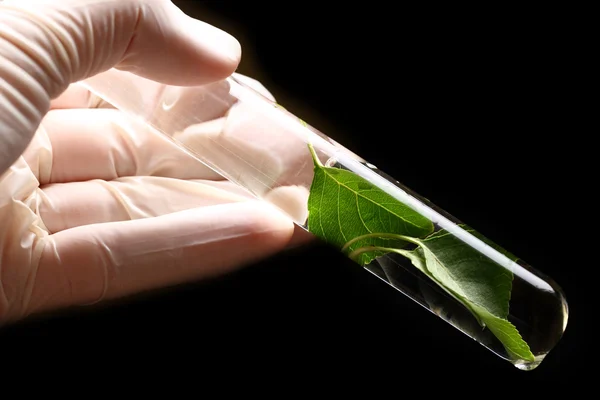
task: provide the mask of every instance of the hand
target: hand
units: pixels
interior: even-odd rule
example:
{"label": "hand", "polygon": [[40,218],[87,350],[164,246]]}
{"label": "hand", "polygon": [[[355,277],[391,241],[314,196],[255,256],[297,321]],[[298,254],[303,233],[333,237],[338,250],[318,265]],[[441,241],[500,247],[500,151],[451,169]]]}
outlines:
{"label": "hand", "polygon": [[292,220],[264,202],[258,202],[165,139],[107,105],[73,83],[113,68],[129,71],[153,81],[182,86],[199,86],[231,76],[240,61],[240,49],[237,40],[213,27],[187,17],[168,0],[120,0],[99,2],[87,0],[26,1],[17,0],[0,3],[0,198],[0,322],[15,321],[30,314],[67,306],[82,305],[224,273],[284,249],[295,236]]}

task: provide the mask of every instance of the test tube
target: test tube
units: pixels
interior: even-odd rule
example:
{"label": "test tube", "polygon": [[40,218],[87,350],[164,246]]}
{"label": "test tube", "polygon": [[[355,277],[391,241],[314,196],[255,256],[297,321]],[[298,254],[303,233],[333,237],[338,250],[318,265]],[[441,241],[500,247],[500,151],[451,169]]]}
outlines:
{"label": "test tube", "polygon": [[235,74],[222,81],[197,87],[182,87],[159,84],[124,71],[111,70],[81,82],[89,90],[115,107],[144,122],[151,129],[169,138],[214,171],[245,189],[253,195],[278,207],[298,225],[341,252],[388,284],[521,370],[531,370],[537,367],[562,337],[568,318],[568,306],[561,288],[551,279],[444,211],[286,110],[267,95],[256,90]]}

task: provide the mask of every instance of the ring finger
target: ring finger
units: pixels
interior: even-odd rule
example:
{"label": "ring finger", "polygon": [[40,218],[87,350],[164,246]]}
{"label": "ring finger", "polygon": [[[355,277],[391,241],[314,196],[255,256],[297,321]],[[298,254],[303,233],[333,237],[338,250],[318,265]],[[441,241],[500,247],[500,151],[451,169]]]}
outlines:
{"label": "ring finger", "polygon": [[125,221],[153,217],[194,208],[248,200],[252,197],[233,183],[226,181],[196,180],[181,180],[169,178],[144,176],[146,177],[125,177],[112,181],[96,180],[48,185],[38,192],[41,198],[39,209],[40,215],[49,232],[53,233],[80,226],[98,223]]}

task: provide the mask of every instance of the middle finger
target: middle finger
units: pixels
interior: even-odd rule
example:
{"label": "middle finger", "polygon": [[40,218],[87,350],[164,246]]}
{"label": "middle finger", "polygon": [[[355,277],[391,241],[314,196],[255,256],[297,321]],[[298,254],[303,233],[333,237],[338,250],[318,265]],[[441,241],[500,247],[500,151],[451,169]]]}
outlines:
{"label": "middle finger", "polygon": [[[128,117],[117,109],[82,109],[52,110],[45,117],[34,141],[24,153],[24,157],[34,171],[47,171],[38,173],[37,177],[41,185],[98,179],[111,180],[127,176],[157,176],[184,179],[202,179],[223,180],[221,176],[173,143],[170,139],[151,129],[146,125]],[[51,160],[39,158],[42,153],[51,154]],[[40,146],[50,147],[46,152],[40,151]]]}

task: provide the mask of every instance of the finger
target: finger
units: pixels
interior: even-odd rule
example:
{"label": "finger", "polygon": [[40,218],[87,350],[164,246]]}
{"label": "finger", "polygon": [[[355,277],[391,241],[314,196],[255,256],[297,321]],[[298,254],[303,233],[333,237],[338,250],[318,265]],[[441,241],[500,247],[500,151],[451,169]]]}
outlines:
{"label": "finger", "polygon": [[[231,81],[223,80],[209,84],[191,87],[165,85],[115,69],[111,70],[85,80],[82,84],[96,94],[123,111],[145,121],[156,129],[171,137],[193,125],[208,123],[225,116],[231,108],[238,102],[238,98],[231,93]],[[237,74],[233,74],[237,80],[242,80],[269,99],[273,97],[261,84],[250,78]]]}
{"label": "finger", "polygon": [[215,167],[225,177],[247,188],[258,196],[263,196],[273,189],[280,186],[306,186],[311,182],[314,166],[310,153],[302,135],[293,130],[304,129],[300,124],[295,124],[286,120],[266,117],[263,113],[254,109],[252,105],[241,103],[232,107],[226,116],[209,122],[190,126],[174,135],[174,139],[199,156],[203,162]]}
{"label": "finger", "polygon": [[71,84],[64,92],[50,102],[50,110],[59,109],[86,108],[115,108],[103,99],[92,93],[83,86],[79,84]]}
{"label": "finger", "polygon": [[[157,128],[172,136],[173,133],[184,131],[192,125],[196,125],[200,123],[209,123],[225,116],[238,101],[236,97],[231,95],[230,82],[222,81],[198,87],[186,87],[164,86],[145,79],[131,76],[125,77],[117,71],[108,71],[102,78],[105,82],[95,81],[96,88],[106,88],[105,92],[110,92],[114,95],[115,90],[107,88],[108,82],[121,82],[120,88],[129,85],[126,94],[124,89],[119,88],[120,93],[117,97],[123,107],[136,115],[142,115]],[[265,97],[271,101],[275,100],[272,94],[258,81],[250,77],[235,72],[232,77]],[[147,100],[154,98],[159,105]]]}
{"label": "finger", "polygon": [[[85,87],[79,84],[72,84],[60,95],[51,101],[50,109],[86,108],[115,108],[110,104],[103,99],[92,93]],[[276,101],[273,95],[268,91],[264,85],[255,79],[239,73],[233,73],[232,76],[242,83],[250,87],[254,90],[260,93],[272,101]],[[135,84],[148,84],[154,86],[160,86],[161,84],[157,82],[148,80],[136,80]],[[107,73],[103,75],[108,78],[111,74]],[[147,92],[139,88],[135,88],[141,92]],[[193,91],[193,88],[186,88],[187,91]]]}
{"label": "finger", "polygon": [[0,3],[0,59],[7,60],[0,65],[1,77],[0,103],[3,109],[0,115],[0,129],[3,133],[0,145],[0,173],[10,166],[21,154],[31,139],[43,116],[49,108],[49,101],[63,92],[69,84],[115,67],[155,80],[174,85],[198,85],[219,80],[228,76],[238,67],[241,52],[239,43],[230,35],[207,24],[188,17],[169,1],[105,1],[83,0],[41,1],[10,0]]}
{"label": "finger", "polygon": [[63,184],[55,184],[44,187],[39,208],[41,218],[49,232],[54,233],[84,225],[131,220],[153,217],[188,209],[252,199],[251,195],[229,181],[192,181],[155,177],[129,177],[113,181],[96,180],[84,182],[75,182]]}
{"label": "finger", "polygon": [[249,87],[261,94],[271,101],[276,101],[276,100],[272,93],[266,89],[266,88],[262,83],[255,79],[245,75],[237,73],[234,73],[232,76],[239,82],[244,84]]}
{"label": "finger", "polygon": [[111,299],[143,291],[219,275],[256,261],[282,250],[289,242],[294,230],[292,222],[273,208],[261,202],[244,202],[219,205],[185,211],[149,219],[84,226],[60,232],[51,236],[41,258],[27,312],[40,311],[59,307],[92,303],[104,299]]}
{"label": "finger", "polygon": [[[149,128],[136,120],[132,120],[119,113],[93,110],[61,110],[65,108],[113,107],[80,85],[74,84],[54,102],[54,110],[47,114],[42,122],[43,132],[38,132],[38,136],[49,135],[48,139],[36,137],[24,154],[32,166],[45,167],[38,163],[42,145],[53,146],[43,151],[53,154],[53,161],[45,166],[47,171],[38,177],[41,183],[66,182],[77,180],[98,179],[108,180],[127,175],[151,175],[175,177],[182,179],[222,179],[219,175],[160,135],[156,129]],[[226,82],[219,82],[214,84],[188,88],[170,86],[164,98],[171,111],[160,115],[154,126],[168,133],[186,130],[188,126],[200,120],[204,121],[203,132],[212,129],[217,135],[222,128],[215,120],[227,113],[233,103],[220,101],[230,93]],[[127,91],[129,97],[140,98],[139,108],[145,108],[143,99],[153,98],[166,91],[160,84],[145,79],[129,76],[125,80],[122,74],[110,72],[104,74],[111,83]],[[270,99],[274,98],[264,86],[252,78],[236,73],[235,77]],[[154,109],[150,105],[148,113]]]}
{"label": "finger", "polygon": [[41,184],[58,183],[96,179],[110,180],[126,176],[159,176],[183,179],[223,179],[221,176],[186,152],[168,138],[135,119],[130,118],[116,109],[72,109],[68,110],[52,110],[45,116],[41,127],[33,141],[24,153],[24,157],[35,173]]}

